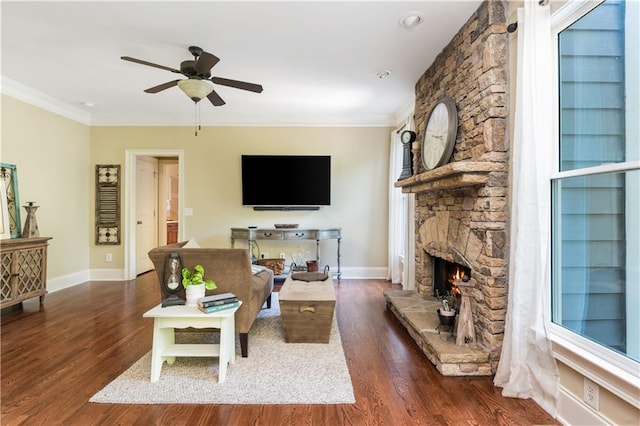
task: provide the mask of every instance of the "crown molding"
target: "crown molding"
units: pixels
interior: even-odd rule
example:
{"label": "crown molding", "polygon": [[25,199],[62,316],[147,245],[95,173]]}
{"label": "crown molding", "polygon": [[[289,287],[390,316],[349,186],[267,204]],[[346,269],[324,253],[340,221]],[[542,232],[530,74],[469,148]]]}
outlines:
{"label": "crown molding", "polygon": [[[252,121],[241,121],[230,119],[219,118],[215,120],[201,120],[202,127],[392,127],[396,124],[393,116],[324,116],[319,118],[299,117],[289,117],[285,119],[278,117],[253,117]],[[166,127],[170,126],[185,127],[194,127],[193,121],[188,119],[182,120],[166,116],[130,115],[125,117],[118,115],[92,116],[91,126],[141,126]]]}
{"label": "crown molding", "polygon": [[[59,100],[6,77],[0,75],[0,93],[89,126],[103,126],[107,127],[122,126],[141,126],[160,127],[175,126],[193,127],[193,123],[190,118],[182,120],[166,116],[136,115],[106,114],[100,115],[92,114],[78,107]],[[240,121],[233,119],[219,118],[211,121],[203,120],[200,125],[211,127],[393,127],[405,120],[408,115],[412,113],[414,106],[414,96],[411,96],[403,107],[397,113],[386,115],[351,115],[341,114],[325,115],[321,117],[280,117],[274,116],[252,117],[251,121]]]}
{"label": "crown molding", "polygon": [[86,125],[91,125],[91,114],[79,108],[59,100],[27,86],[23,84],[0,75],[0,93],[17,99],[27,103]]}

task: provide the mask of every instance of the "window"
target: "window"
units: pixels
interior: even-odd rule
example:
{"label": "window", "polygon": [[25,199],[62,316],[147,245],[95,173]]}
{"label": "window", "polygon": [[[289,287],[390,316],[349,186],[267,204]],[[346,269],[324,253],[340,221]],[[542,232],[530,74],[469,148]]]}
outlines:
{"label": "window", "polygon": [[552,178],[552,322],[576,335],[575,341],[587,349],[592,349],[617,366],[631,365],[637,371],[640,360],[640,162],[639,55],[637,47],[640,8],[637,3],[620,0],[607,0],[588,11],[582,10],[585,2],[574,2],[575,13],[555,29],[557,37],[558,109],[558,167]]}

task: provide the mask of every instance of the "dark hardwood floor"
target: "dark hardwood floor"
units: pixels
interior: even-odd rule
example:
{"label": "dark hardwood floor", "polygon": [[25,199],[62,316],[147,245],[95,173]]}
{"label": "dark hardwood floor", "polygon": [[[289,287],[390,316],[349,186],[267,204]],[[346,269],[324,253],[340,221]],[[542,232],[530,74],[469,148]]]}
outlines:
{"label": "dark hardwood floor", "polygon": [[[152,271],[131,282],[91,282],[49,294],[41,307],[35,299],[25,302],[22,310],[3,312],[1,320],[1,393],[2,425],[327,425],[514,425],[559,424],[531,400],[503,398],[490,377],[443,377],[422,354],[391,313],[387,311],[382,293],[390,284],[381,280],[343,280],[337,286],[337,317],[356,398],[356,404],[330,405],[144,405],[96,404],[87,402],[91,396],[119,375],[152,348],[152,320],[142,318],[142,314],[161,301],[156,278]],[[249,357],[260,357],[249,346]]]}

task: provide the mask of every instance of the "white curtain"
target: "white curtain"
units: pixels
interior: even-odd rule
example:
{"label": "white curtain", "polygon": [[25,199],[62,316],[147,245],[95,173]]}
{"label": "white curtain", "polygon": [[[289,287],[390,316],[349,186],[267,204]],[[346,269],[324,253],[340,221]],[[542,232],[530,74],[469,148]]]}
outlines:
{"label": "white curtain", "polygon": [[393,186],[402,172],[403,158],[403,147],[400,138],[401,131],[413,129],[413,120],[411,115],[400,128],[392,131],[390,136],[389,173],[389,200],[388,251],[388,265],[387,280],[391,280],[392,283],[398,283],[402,282],[402,273],[400,263],[400,257],[404,250],[403,246],[406,238],[403,234],[407,232],[405,212],[403,208],[403,197],[401,189]]}
{"label": "white curtain", "polygon": [[557,409],[559,375],[552,352],[548,329],[550,283],[550,186],[551,160],[554,154],[552,147],[552,70],[550,18],[549,6],[539,6],[537,0],[525,0],[523,9],[518,10],[518,54],[513,155],[513,195],[512,200],[509,287],[505,332],[501,357],[494,380],[495,385],[502,387],[504,396],[526,398],[532,398],[548,412],[555,416]]}
{"label": "white curtain", "polygon": [[394,186],[394,185],[401,173],[402,165],[402,144],[400,140],[400,133],[397,129],[391,132],[390,140],[389,169],[389,202],[388,249],[388,265],[387,280],[391,280],[392,283],[401,283],[401,278],[400,255],[402,251],[402,239],[401,232],[403,231],[402,204],[402,196],[401,189]]}

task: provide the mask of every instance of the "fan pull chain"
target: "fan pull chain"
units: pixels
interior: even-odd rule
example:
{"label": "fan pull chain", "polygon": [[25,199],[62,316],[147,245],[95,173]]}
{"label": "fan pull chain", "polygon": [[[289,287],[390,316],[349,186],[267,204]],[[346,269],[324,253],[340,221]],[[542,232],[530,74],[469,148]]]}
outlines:
{"label": "fan pull chain", "polygon": [[197,138],[199,126],[198,119],[199,121],[199,110],[198,103],[195,103],[195,135]]}
{"label": "fan pull chain", "polygon": [[199,102],[195,102],[195,136],[198,136],[198,131],[201,130],[201,121],[200,106]]}

